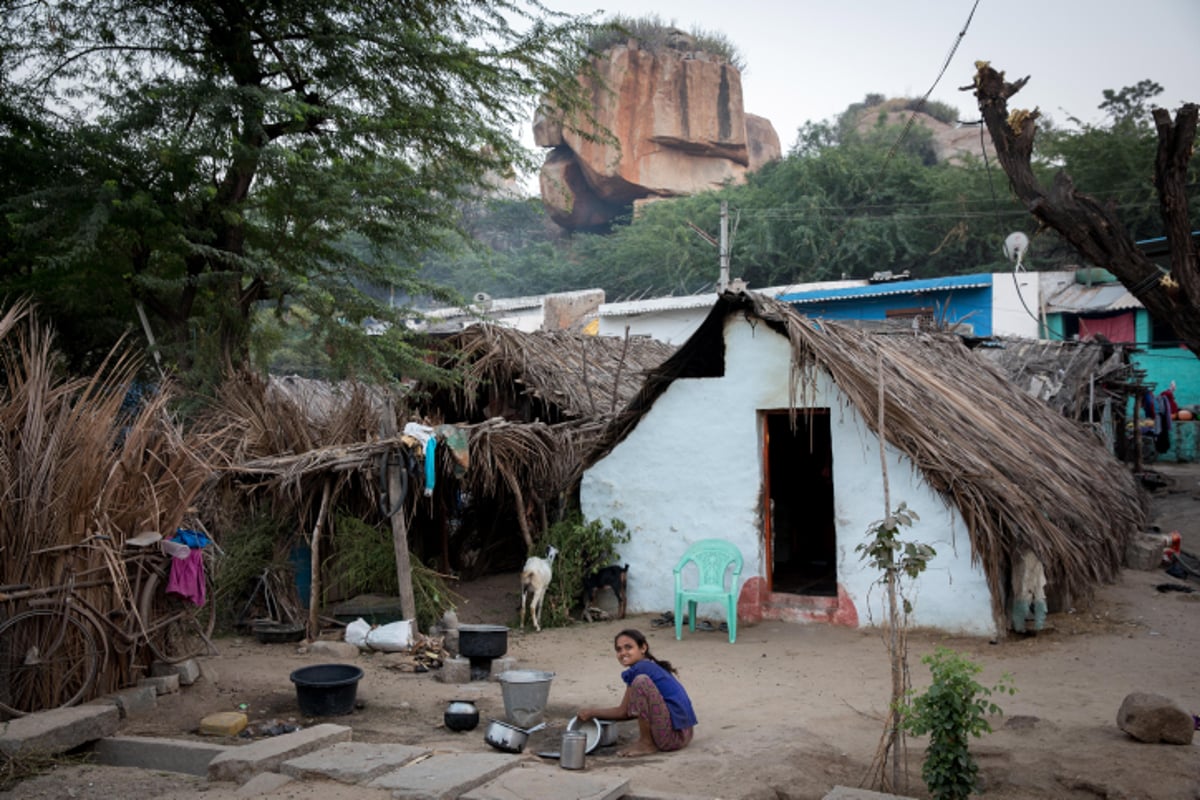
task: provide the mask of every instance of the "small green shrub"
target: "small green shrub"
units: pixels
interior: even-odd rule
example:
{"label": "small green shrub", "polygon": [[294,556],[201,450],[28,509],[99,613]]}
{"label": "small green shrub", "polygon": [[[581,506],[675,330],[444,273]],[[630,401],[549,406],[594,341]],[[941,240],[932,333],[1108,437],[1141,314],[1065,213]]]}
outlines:
{"label": "small green shrub", "polygon": [[930,735],[921,777],[935,800],[964,800],[978,787],[978,767],[968,749],[969,737],[979,737],[992,730],[986,716],[1003,713],[997,704],[988,699],[995,693],[1016,693],[1007,674],[993,687],[987,689],[973,678],[983,669],[952,649],[941,647],[921,660],[931,668],[932,682],[924,694],[913,697],[908,705],[900,710],[903,728],[912,735]]}
{"label": "small green shrub", "polygon": [[[333,543],[335,552],[330,567],[341,589],[350,594],[379,594],[393,597],[399,594],[394,545],[391,533],[375,527],[354,516],[339,513],[335,520]],[[444,612],[454,608],[459,597],[449,589],[441,575],[423,564],[415,556],[411,559],[412,577],[417,626],[419,630],[428,631],[433,624],[440,620]]]}
{"label": "small green shrub", "polygon": [[553,566],[552,580],[544,599],[540,622],[543,627],[557,627],[572,623],[571,611],[581,599],[584,578],[588,570],[595,570],[616,562],[619,545],[629,541],[629,533],[624,521],[612,519],[607,525],[599,520],[584,521],[581,515],[575,514],[551,526],[539,544],[539,551],[533,554],[544,556],[547,547],[552,545],[559,551]]}
{"label": "small green shrub", "polygon": [[281,543],[287,541],[287,525],[266,511],[256,508],[236,527],[225,531],[221,539],[222,553],[219,557],[219,568],[215,574],[212,601],[216,610],[218,630],[229,631],[240,621],[239,617],[254,596],[258,581],[264,570],[273,569],[291,578],[292,572],[286,561],[286,554],[281,553]]}

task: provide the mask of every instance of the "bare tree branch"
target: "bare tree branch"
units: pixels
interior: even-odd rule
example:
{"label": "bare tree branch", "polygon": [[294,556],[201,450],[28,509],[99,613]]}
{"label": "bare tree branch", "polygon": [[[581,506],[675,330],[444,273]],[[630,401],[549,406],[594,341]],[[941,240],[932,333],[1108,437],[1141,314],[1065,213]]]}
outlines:
{"label": "bare tree branch", "polygon": [[973,87],[984,121],[996,147],[997,157],[1015,193],[1041,225],[1057,231],[1089,261],[1112,272],[1156,319],[1168,323],[1191,351],[1200,356],[1200,276],[1187,218],[1186,174],[1197,128],[1197,105],[1187,103],[1179,111],[1173,125],[1166,110],[1156,109],[1154,113],[1160,141],[1155,174],[1171,255],[1172,273],[1166,275],[1140,250],[1112,207],[1076,190],[1071,177],[1060,170],[1049,189],[1041,186],[1030,165],[1039,110],[1008,109],[1008,101],[1028,82],[1028,77],[1010,83],[986,62],[978,62]]}

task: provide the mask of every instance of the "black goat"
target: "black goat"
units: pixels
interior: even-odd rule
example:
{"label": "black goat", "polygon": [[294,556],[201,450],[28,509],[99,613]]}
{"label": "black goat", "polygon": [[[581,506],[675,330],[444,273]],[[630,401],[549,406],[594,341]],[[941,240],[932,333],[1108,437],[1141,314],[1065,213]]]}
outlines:
{"label": "black goat", "polygon": [[590,610],[600,589],[608,588],[613,591],[618,601],[618,619],[624,619],[626,614],[626,589],[629,564],[607,566],[585,575],[583,581],[583,618],[590,621]]}

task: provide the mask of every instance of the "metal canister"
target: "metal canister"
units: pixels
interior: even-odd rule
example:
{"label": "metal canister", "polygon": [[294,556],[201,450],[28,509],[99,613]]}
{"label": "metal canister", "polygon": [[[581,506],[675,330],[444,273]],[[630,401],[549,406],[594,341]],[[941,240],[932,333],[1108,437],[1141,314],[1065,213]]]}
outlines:
{"label": "metal canister", "polygon": [[567,769],[583,769],[585,764],[585,756],[587,744],[587,735],[581,731],[565,731],[562,737],[560,756],[560,767]]}

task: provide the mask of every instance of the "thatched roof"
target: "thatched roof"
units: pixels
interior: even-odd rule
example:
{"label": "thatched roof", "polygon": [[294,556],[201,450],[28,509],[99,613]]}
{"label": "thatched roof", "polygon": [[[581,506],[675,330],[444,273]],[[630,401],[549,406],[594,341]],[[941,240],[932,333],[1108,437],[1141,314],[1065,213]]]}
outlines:
{"label": "thatched roof", "polygon": [[[646,371],[660,365],[674,350],[673,346],[645,337],[604,337],[564,331],[528,333],[486,322],[466,329],[448,338],[447,347],[462,377],[449,392],[425,389],[433,398],[432,405],[442,410],[448,421],[479,421],[490,402],[522,410],[526,421],[557,422],[610,416],[625,406],[639,390]],[[422,386],[414,394],[421,395]]]}
{"label": "thatched roof", "polygon": [[1020,388],[1049,405],[1054,410],[1076,420],[1088,419],[1090,409],[1101,404],[1108,398],[1122,403],[1139,386],[1140,372],[1128,359],[1128,349],[1121,345],[1071,341],[1046,341],[1011,338],[995,338],[985,347],[976,348],[976,354],[997,366]]}
{"label": "thatched roof", "polygon": [[813,402],[806,397],[815,371],[826,371],[871,430],[879,431],[879,383],[883,383],[883,438],[912,459],[932,488],[960,512],[968,528],[973,559],[982,564],[992,591],[994,612],[1002,618],[1006,571],[1013,555],[1027,548],[1036,554],[1046,567],[1048,580],[1078,597],[1087,597],[1096,583],[1112,579],[1121,567],[1125,543],[1146,521],[1141,494],[1133,476],[1088,432],[1015,386],[1004,374],[971,352],[957,336],[927,333],[872,333],[832,322],[804,317],[789,306],[759,294],[726,292],[697,331],[667,362],[651,373],[642,391],[612,424],[589,459],[591,464],[625,437],[675,378],[722,374],[725,318],[737,314],[765,324],[791,341],[791,406],[802,409]]}

